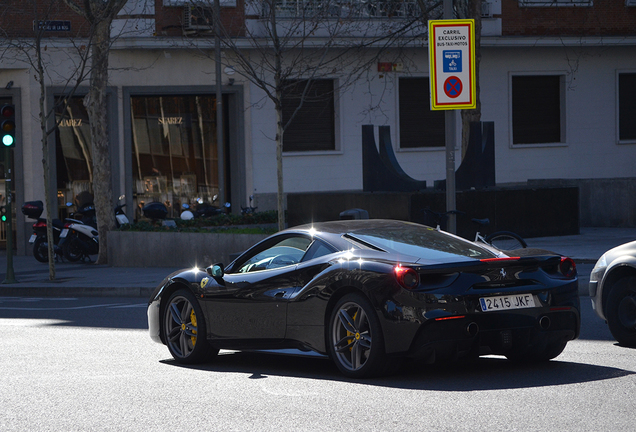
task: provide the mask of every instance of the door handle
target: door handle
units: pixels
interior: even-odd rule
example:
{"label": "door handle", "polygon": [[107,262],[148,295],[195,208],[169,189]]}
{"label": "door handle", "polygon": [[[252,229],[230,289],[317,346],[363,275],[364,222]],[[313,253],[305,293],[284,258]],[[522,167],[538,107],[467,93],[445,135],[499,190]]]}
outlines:
{"label": "door handle", "polygon": [[286,291],[280,291],[275,294],[276,299],[277,298],[284,297],[284,296],[286,293]]}

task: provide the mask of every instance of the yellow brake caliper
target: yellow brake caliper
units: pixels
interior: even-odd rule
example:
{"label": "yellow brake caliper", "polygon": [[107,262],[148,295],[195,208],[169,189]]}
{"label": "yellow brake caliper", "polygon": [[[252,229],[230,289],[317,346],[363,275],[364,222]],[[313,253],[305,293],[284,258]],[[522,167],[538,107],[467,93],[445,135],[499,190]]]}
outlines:
{"label": "yellow brake caliper", "polygon": [[[195,327],[197,327],[197,321],[196,316],[194,310],[192,310],[191,313],[190,317],[192,325]],[[193,346],[195,346],[197,337],[196,336],[197,331],[196,330],[192,330],[193,336],[191,336],[191,341]]]}
{"label": "yellow brake caliper", "polygon": [[[356,336],[355,334],[347,330],[347,336],[353,336],[357,339],[359,339],[359,332]],[[357,310],[353,317],[353,321],[355,322],[358,311],[357,313]],[[348,339],[347,343],[350,344],[352,344],[353,340],[354,339]],[[351,345],[352,346],[348,349],[351,351],[352,351],[353,345]]]}

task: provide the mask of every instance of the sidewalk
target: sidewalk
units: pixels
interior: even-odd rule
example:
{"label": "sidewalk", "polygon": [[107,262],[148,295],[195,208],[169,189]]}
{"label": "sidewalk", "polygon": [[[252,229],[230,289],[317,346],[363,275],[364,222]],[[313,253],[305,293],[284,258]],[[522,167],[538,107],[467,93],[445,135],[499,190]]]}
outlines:
{"label": "sidewalk", "polygon": [[[148,297],[163,278],[179,268],[144,268],[97,266],[93,264],[71,263],[56,263],[56,281],[49,281],[48,264],[37,262],[30,253],[26,256],[13,256],[13,265],[16,283],[8,284],[4,283],[0,284],[0,296],[62,296],[66,297],[91,296]],[[546,249],[574,258],[579,274],[579,292],[583,297],[588,295],[589,275],[595,263],[605,251],[624,243],[636,240],[636,228],[581,228],[581,235],[575,235],[526,239],[529,247]],[[0,251],[0,282],[6,280],[7,263],[5,251]]]}

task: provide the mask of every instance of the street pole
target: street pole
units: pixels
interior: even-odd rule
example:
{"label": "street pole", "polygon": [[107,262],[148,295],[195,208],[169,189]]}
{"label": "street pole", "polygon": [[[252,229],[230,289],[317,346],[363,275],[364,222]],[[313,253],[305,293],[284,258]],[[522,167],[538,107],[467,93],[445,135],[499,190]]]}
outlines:
{"label": "street pole", "polygon": [[13,264],[13,241],[12,218],[11,179],[12,181],[12,170],[11,147],[5,147],[5,163],[7,168],[5,176],[5,188],[6,204],[5,204],[7,220],[5,225],[6,231],[6,244],[7,264],[6,279],[1,283],[6,284],[17,283],[15,278]]}
{"label": "street pole", "polygon": [[221,40],[220,17],[220,0],[214,0],[215,46],[215,64],[216,86],[216,130],[217,152],[218,174],[219,198],[219,206],[224,205],[228,198],[225,193],[226,188],[225,181],[225,168],[224,164],[225,160],[224,153],[224,136],[222,90],[222,76],[221,53]]}
{"label": "street pole", "polygon": [[[446,210],[451,211],[456,210],[455,166],[456,118],[456,114],[455,110],[445,110],[445,139],[446,161]],[[443,14],[443,19],[453,19],[453,0],[443,0],[444,9]],[[449,212],[447,222],[447,231],[456,234],[456,215]]]}

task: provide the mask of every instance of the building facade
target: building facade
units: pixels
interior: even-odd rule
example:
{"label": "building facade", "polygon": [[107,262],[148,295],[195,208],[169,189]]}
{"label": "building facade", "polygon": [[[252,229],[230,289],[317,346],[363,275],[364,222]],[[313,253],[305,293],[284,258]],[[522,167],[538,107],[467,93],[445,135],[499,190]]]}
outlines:
{"label": "building facade", "polygon": [[[483,3],[480,73],[481,120],[495,122],[496,184],[580,185],[583,225],[636,226],[636,214],[636,3],[631,0],[575,1],[497,0]],[[130,0],[114,22],[109,81],[109,133],[113,171],[113,196],[125,196],[130,219],[136,217],[142,204],[158,200],[167,204],[171,216],[178,216],[182,205],[213,201],[219,195],[236,209],[247,205],[252,194],[259,211],[276,208],[277,170],[275,150],[276,110],[263,89],[238,72],[231,54],[223,50],[222,104],[216,104],[214,40],[209,4],[193,7],[188,0]],[[375,61],[354,82],[340,73],[322,75],[311,88],[316,100],[307,100],[285,133],[283,152],[284,191],[288,193],[363,190],[361,125],[389,125],[396,158],[407,174],[430,185],[445,177],[444,115],[430,110],[427,35],[417,38],[412,34],[401,49],[368,51]],[[87,90],[87,82],[81,83],[66,105],[56,103],[68,98],[69,76],[88,31],[85,22],[61,5],[40,21],[15,1],[1,11],[4,50],[0,62],[0,102],[16,105],[19,130],[14,156],[13,184],[17,209],[26,201],[44,200],[42,151],[48,151],[57,214],[64,217],[68,204],[82,191],[91,190],[91,177],[89,120],[82,102]],[[34,22],[46,21],[46,105],[59,124],[43,146],[39,115],[40,86],[34,66],[20,49],[33,37]],[[263,18],[261,3],[245,4],[243,0],[222,0],[223,25],[239,44],[247,38],[245,29],[256,29]],[[415,15],[416,2],[377,2],[359,19],[403,21]],[[18,253],[27,253],[31,222],[18,211],[15,224]],[[291,17],[298,11],[298,2],[278,1],[277,6]],[[216,108],[223,109],[223,143],[217,143]],[[283,104],[283,118],[295,113],[293,90]],[[254,48],[246,42],[241,46],[247,57]],[[390,71],[378,65],[393,64]]]}

